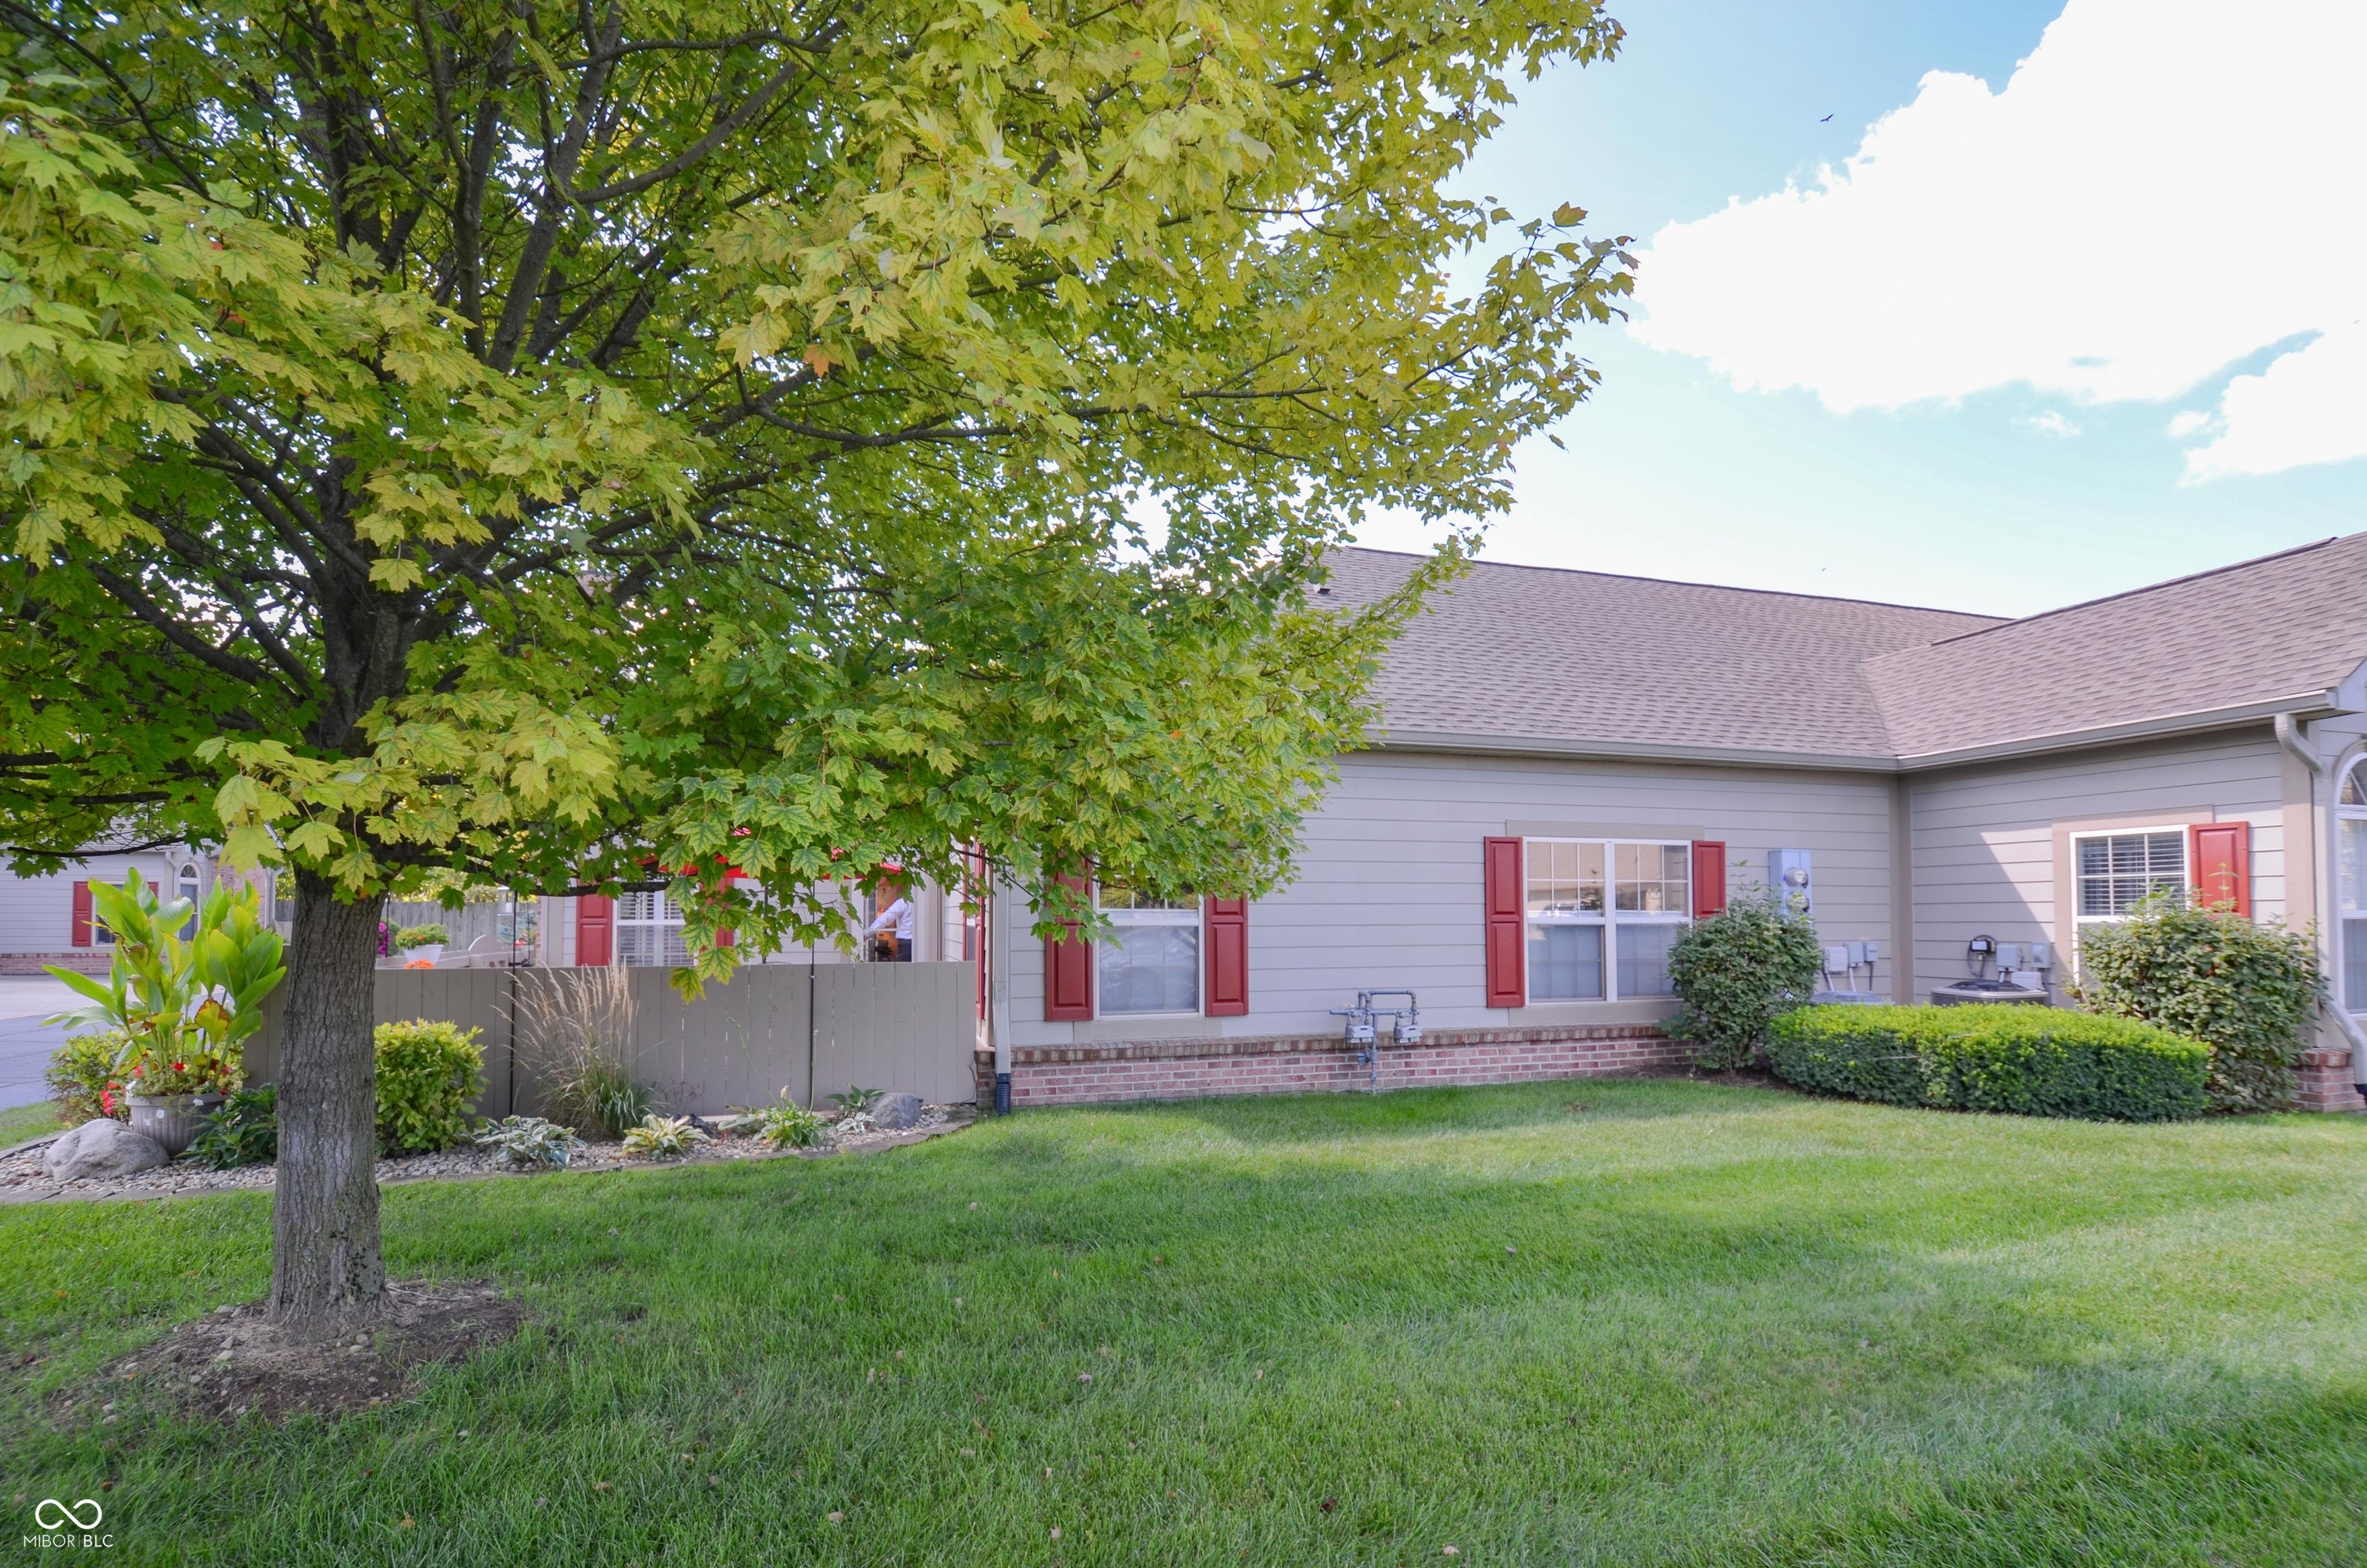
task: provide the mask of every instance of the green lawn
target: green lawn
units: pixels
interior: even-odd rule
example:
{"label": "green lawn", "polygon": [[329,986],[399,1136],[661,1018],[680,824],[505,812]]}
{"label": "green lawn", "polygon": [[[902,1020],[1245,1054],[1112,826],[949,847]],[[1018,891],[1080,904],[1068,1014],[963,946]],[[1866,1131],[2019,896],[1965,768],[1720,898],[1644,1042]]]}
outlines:
{"label": "green lawn", "polygon": [[28,1106],[0,1109],[0,1151],[59,1130],[54,1102],[43,1101]]}
{"label": "green lawn", "polygon": [[2323,1117],[2131,1128],[1920,1113],[1679,1083],[1603,1083],[1026,1114],[879,1157],[396,1189],[385,1208],[395,1270],[502,1278],[539,1314],[521,1338],[435,1381],[416,1403],[328,1424],[61,1427],[41,1402],[166,1324],[264,1290],[269,1251],[265,1198],[0,1209],[0,1345],[41,1358],[5,1383],[0,1471],[26,1498],[105,1496],[120,1561],[301,1563],[1366,1564],[1607,1563],[2358,1564],[2367,1555],[2367,1124]]}

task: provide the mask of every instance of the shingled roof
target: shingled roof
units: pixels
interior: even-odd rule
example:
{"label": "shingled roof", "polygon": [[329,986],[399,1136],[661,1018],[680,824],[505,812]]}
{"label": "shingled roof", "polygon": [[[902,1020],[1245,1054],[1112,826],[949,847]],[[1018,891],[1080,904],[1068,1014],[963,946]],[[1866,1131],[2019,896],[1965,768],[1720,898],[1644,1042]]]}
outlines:
{"label": "shingled roof", "polygon": [[[1870,656],[1997,625],[1997,619],[1948,611],[1572,571],[1481,562],[1417,617],[1392,650],[1377,686],[1387,744],[1677,756],[1748,752],[1776,758],[1886,767],[1894,752],[1863,666]],[[1401,584],[1417,557],[1351,549],[1331,558],[1331,598],[1352,604],[1379,597]]]}
{"label": "shingled roof", "polygon": [[[1377,687],[1382,746],[1667,758],[1722,758],[1886,769],[2327,708],[2367,662],[2367,534],[2357,534],[2017,620],[1910,607],[1554,569],[1481,563],[1416,618],[1387,658]],[[1400,584],[1415,556],[1351,549],[1331,557],[1329,603],[1365,603]]]}
{"label": "shingled roof", "polygon": [[2335,539],[1995,626],[1920,648],[1886,653],[1868,661],[1867,673],[1897,754],[1908,761],[2186,723],[2201,724],[2328,705],[2333,692],[2367,664],[2367,532]]}

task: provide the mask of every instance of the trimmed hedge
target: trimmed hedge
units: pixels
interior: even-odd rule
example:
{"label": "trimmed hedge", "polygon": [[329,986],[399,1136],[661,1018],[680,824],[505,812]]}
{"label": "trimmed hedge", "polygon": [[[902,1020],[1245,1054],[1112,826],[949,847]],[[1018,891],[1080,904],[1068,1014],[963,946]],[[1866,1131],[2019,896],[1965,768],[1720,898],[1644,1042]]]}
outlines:
{"label": "trimmed hedge", "polygon": [[1767,1053],[1775,1075],[1804,1089],[1895,1105],[2091,1119],[2146,1121],[2196,1118],[2206,1111],[2210,1052],[2206,1045],[2136,1021],[2023,1005],[1977,1005],[1950,1007],[1826,1006],[1797,1009],[1773,1021]]}

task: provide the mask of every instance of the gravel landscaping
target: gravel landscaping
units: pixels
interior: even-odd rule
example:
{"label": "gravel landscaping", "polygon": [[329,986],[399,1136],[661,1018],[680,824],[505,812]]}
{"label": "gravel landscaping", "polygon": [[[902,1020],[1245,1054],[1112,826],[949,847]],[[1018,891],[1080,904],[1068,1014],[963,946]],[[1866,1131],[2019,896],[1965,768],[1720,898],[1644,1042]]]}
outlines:
{"label": "gravel landscaping", "polygon": [[[272,1187],[275,1167],[266,1164],[215,1172],[185,1161],[115,1180],[55,1182],[43,1172],[43,1156],[51,1140],[44,1139],[0,1153],[0,1203],[37,1202],[56,1199],[135,1199]],[[756,1159],[822,1157],[841,1153],[861,1154],[935,1137],[968,1125],[977,1114],[974,1105],[926,1105],[914,1126],[895,1131],[866,1128],[811,1149],[777,1151],[761,1140],[732,1134],[733,1117],[711,1119],[721,1135],[682,1160],[656,1161],[629,1158],[618,1142],[593,1142],[581,1150],[565,1169],[577,1172]],[[442,1152],[385,1158],[377,1163],[377,1179],[381,1186],[416,1181],[544,1175],[548,1170],[515,1168],[492,1150],[463,1144]]]}

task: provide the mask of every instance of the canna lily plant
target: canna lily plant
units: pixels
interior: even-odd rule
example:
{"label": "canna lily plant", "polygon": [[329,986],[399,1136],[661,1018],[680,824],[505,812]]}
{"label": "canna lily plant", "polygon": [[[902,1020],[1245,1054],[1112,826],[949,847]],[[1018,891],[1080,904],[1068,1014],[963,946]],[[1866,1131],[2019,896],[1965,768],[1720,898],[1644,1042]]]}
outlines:
{"label": "canna lily plant", "polygon": [[51,965],[47,971],[88,1001],[87,1006],[53,1016],[48,1023],[119,1032],[126,1041],[116,1067],[126,1091],[145,1096],[227,1093],[242,1081],[243,1043],[262,1027],[262,1004],[285,976],[283,937],[261,919],[258,893],[218,889],[199,904],[187,900],[161,901],[135,871],[119,887],[100,881],[90,885],[95,915],[115,938],[111,972],[106,981]]}

